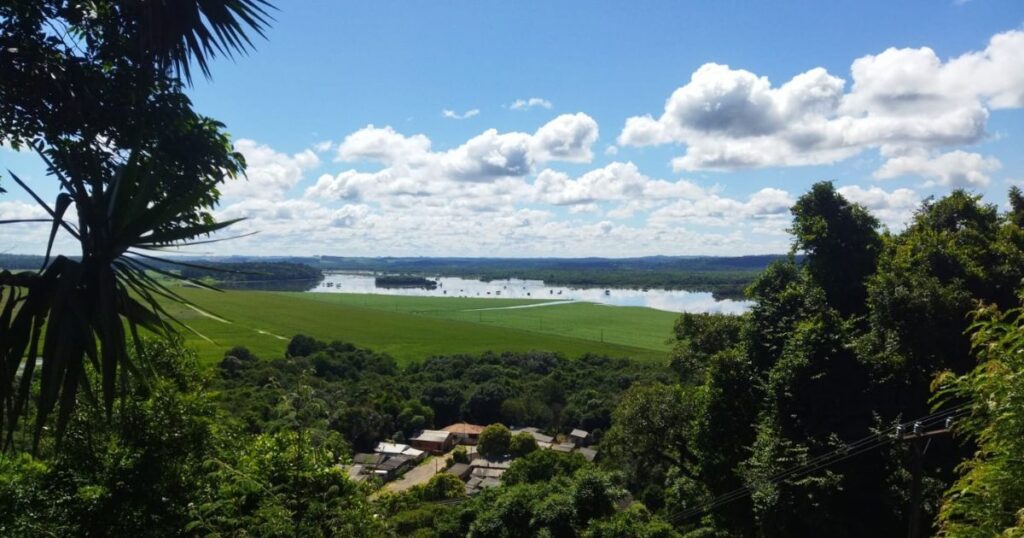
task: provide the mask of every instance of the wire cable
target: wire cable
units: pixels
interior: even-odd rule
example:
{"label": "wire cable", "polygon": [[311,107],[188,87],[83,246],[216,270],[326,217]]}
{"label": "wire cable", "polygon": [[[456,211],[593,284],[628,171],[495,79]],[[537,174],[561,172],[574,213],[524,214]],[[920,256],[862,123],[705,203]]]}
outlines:
{"label": "wire cable", "polygon": [[[765,482],[770,483],[778,483],[796,476],[808,474],[820,469],[891,443],[896,440],[896,434],[908,426],[918,425],[923,428],[966,413],[969,402],[949,409],[929,414],[914,420],[903,422],[821,455],[770,476]],[[700,506],[691,508],[666,519],[670,522],[679,522],[694,516],[703,514],[753,493],[753,489],[748,485],[726,493]]]}

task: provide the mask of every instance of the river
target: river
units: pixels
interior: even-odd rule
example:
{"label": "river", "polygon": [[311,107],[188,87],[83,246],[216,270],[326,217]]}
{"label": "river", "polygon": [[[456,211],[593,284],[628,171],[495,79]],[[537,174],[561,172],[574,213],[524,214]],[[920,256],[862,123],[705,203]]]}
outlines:
{"label": "river", "polygon": [[708,292],[693,292],[684,290],[599,288],[576,288],[565,286],[549,286],[538,280],[509,279],[486,282],[480,280],[455,277],[435,277],[439,287],[432,290],[420,288],[382,288],[375,285],[374,275],[351,273],[325,273],[324,279],[307,291],[314,292],[356,293],[413,296],[536,299],[589,302],[618,306],[639,306],[674,312],[742,314],[750,308],[750,301],[727,299],[717,300]]}

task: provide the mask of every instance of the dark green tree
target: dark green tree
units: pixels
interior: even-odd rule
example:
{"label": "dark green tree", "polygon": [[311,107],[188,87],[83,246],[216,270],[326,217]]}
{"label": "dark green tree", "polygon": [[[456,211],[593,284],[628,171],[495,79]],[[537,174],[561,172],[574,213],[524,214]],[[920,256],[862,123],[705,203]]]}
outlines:
{"label": "dark green tree", "polygon": [[778,359],[791,333],[804,315],[804,307],[807,298],[804,279],[794,261],[792,259],[771,264],[747,289],[747,297],[754,302],[749,313],[749,321],[745,328],[743,339],[753,368],[758,376],[765,376]]}
{"label": "dark green tree", "polygon": [[461,409],[466,397],[458,386],[452,383],[446,384],[434,384],[424,388],[420,399],[433,410],[435,418],[438,424],[445,425],[457,422],[460,417]]}
{"label": "dark green tree", "polygon": [[608,466],[624,473],[632,487],[653,483],[663,483],[668,470],[674,466],[692,470],[693,455],[690,443],[695,402],[691,395],[680,386],[658,385],[632,386],[623,396],[613,414],[612,427],[605,436],[601,446]]}
{"label": "dark green tree", "polygon": [[829,305],[845,316],[860,315],[866,311],[866,279],[874,273],[877,259],[881,251],[882,243],[877,230],[879,223],[863,206],[850,203],[836,191],[831,182],[820,182],[813,185],[809,192],[800,197],[792,209],[793,224],[790,231],[794,236],[793,253],[801,252],[805,254],[804,264],[811,278],[824,292]]}
{"label": "dark green tree", "polygon": [[684,313],[677,320],[674,326],[675,342],[670,359],[670,364],[683,381],[700,382],[711,357],[717,353],[733,347],[740,343],[745,320],[740,316],[708,313]]}
{"label": "dark green tree", "polygon": [[884,373],[880,378],[894,380],[886,389],[896,394],[891,400],[896,406],[882,411],[887,417],[903,412],[917,417],[926,413],[931,380],[941,371],[950,370],[959,374],[966,373],[973,365],[969,340],[965,333],[969,324],[968,316],[978,300],[1005,308],[1016,306],[1024,273],[1020,227],[1001,217],[994,206],[982,203],[980,197],[958,190],[939,200],[926,202],[905,231],[888,242],[879,263],[879,271],[869,282],[871,312],[866,354],[870,355]]}
{"label": "dark green tree", "polygon": [[514,392],[505,385],[492,382],[488,382],[478,386],[473,390],[465,404],[465,413],[468,418],[479,423],[490,423],[497,422],[501,417],[501,407],[504,401],[513,396]]}
{"label": "dark green tree", "polygon": [[1024,227],[1024,194],[1018,186],[1012,186],[1008,193],[1008,197],[1010,205],[1008,213],[1008,219],[1010,222],[1018,227]]}
{"label": "dark green tree", "polygon": [[512,436],[509,446],[509,452],[513,457],[518,458],[525,456],[539,449],[537,442],[529,432],[521,432]]}
{"label": "dark green tree", "polygon": [[547,482],[558,476],[568,476],[587,465],[586,460],[578,453],[564,454],[548,450],[538,450],[513,461],[508,471],[504,474],[502,479],[504,484],[516,484],[542,482]]}
{"label": "dark green tree", "polygon": [[[710,358],[705,381],[696,394],[698,405],[695,415],[692,443],[699,478],[710,496],[725,495],[744,486],[739,470],[740,466],[750,455],[749,450],[755,439],[755,426],[762,403],[759,386],[762,382],[742,349],[732,349],[720,352]],[[727,529],[736,535],[749,535],[752,531],[752,508],[748,498],[741,498],[716,510],[710,515],[716,528]]]}
{"label": "dark green tree", "polygon": [[[771,479],[781,471],[868,435],[875,421],[873,403],[870,399],[871,371],[850,345],[857,330],[853,320],[846,319],[827,305],[822,291],[810,286],[804,318],[791,333],[780,357],[768,373],[763,403],[750,460],[743,466],[747,484],[754,491],[753,500],[760,533],[769,536],[789,536],[823,532],[839,536],[857,536],[881,532],[896,525],[890,510],[879,500],[886,473],[877,453],[861,456],[854,467],[835,465],[779,481]],[[862,518],[863,509],[876,514],[873,518]]]}
{"label": "dark green tree", "polygon": [[510,452],[510,446],[512,439],[511,431],[505,426],[501,424],[492,424],[484,428],[479,437],[477,448],[479,453],[485,457],[491,459],[501,459],[507,456]]}

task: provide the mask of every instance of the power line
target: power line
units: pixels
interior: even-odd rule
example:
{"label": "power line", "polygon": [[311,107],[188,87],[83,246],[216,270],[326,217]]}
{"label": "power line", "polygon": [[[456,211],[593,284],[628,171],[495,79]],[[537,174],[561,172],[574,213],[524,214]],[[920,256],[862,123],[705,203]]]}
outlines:
{"label": "power line", "polygon": [[[771,476],[767,479],[767,483],[778,483],[784,480],[812,472],[890,443],[897,439],[908,425],[918,431],[923,428],[944,420],[947,421],[966,412],[967,403],[950,409],[933,413],[917,419],[901,423],[816,457]],[[697,515],[701,515],[753,493],[753,489],[748,485],[726,493],[700,506],[694,507],[666,519],[670,522],[675,523]]]}

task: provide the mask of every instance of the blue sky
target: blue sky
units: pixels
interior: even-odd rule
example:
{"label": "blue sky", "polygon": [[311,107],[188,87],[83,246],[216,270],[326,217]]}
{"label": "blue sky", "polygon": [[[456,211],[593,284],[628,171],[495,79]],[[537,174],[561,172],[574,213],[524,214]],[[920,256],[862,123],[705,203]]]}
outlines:
{"label": "blue sky", "polygon": [[[1024,4],[1018,0],[813,2],[281,2],[274,25],[252,55],[215,63],[213,81],[199,81],[190,92],[198,110],[225,122],[250,164],[249,182],[225,187],[220,216],[249,218],[236,231],[260,231],[252,238],[223,243],[217,253],[283,254],[537,256],[766,253],[787,250],[788,205],[815,181],[832,178],[848,197],[869,207],[892,229],[899,229],[922,199],[964,186],[1001,205],[1011,183],[1024,181]],[[0,149],[1,164],[43,186],[51,184],[34,158]],[[0,250],[31,253],[40,249],[36,232],[5,232]],[[28,214],[26,197],[13,193],[0,199],[0,215]]]}

